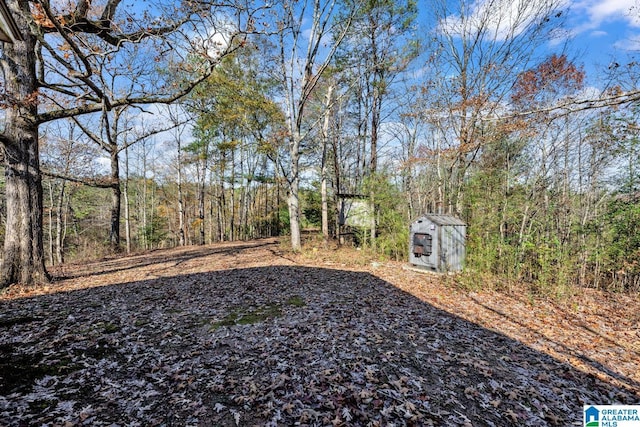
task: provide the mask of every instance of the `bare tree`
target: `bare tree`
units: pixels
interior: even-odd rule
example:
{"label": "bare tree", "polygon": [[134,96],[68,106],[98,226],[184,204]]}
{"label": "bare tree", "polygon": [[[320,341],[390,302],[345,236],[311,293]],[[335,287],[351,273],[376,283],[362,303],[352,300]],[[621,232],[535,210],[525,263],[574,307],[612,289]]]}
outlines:
{"label": "bare tree", "polygon": [[[301,250],[300,205],[299,191],[301,175],[300,164],[302,151],[308,135],[308,130],[304,125],[305,110],[316,85],[331,62],[338,48],[346,35],[360,2],[342,4],[334,0],[324,2],[319,0],[306,0],[300,4],[286,0],[281,5],[280,14],[277,18],[279,30],[278,37],[279,60],[288,131],[288,161],[283,171],[288,183],[288,202],[290,221],[291,244],[294,250]],[[346,8],[339,23],[335,19],[340,6]]]}
{"label": "bare tree", "polygon": [[[221,56],[234,46],[230,39],[238,37],[251,22],[249,8],[231,3],[213,10],[208,2],[187,2],[179,3],[156,4],[157,9],[137,13],[119,0],[96,2],[81,0],[75,3],[53,4],[47,1],[8,0],[7,6],[17,25],[22,40],[6,45],[0,62],[4,75],[4,91],[1,102],[5,105],[5,126],[0,135],[4,153],[7,181],[7,227],[2,264],[0,268],[0,286],[6,286],[15,282],[30,283],[45,281],[49,278],[44,265],[42,217],[43,213],[43,196],[38,143],[38,126],[62,118],[107,111],[127,105],[161,102],[169,103],[186,94],[209,74]],[[150,78],[137,82],[136,90],[124,94],[107,91],[97,70],[100,58],[118,61],[120,53],[134,45],[143,47],[144,63],[151,67],[163,61],[168,69],[181,67],[184,78]],[[197,37],[197,30],[204,28],[208,31],[201,37]],[[187,52],[194,52],[195,59],[186,58]],[[223,36],[223,43],[215,38],[216,30],[218,37]],[[172,46],[185,46],[178,51]]]}
{"label": "bare tree", "polygon": [[466,172],[477,156],[485,140],[485,118],[500,115],[519,71],[536,62],[536,50],[549,40],[560,25],[563,12],[559,3],[551,0],[491,0],[480,2],[464,0],[453,3],[442,0],[433,2],[431,11],[435,28],[432,49],[427,65],[431,74],[423,87],[430,100],[430,105],[426,107],[439,144],[438,149],[444,149],[449,155],[442,158],[447,164],[445,181],[454,183],[445,196],[445,210],[461,213],[462,208],[464,179]]}
{"label": "bare tree", "polygon": [[88,177],[96,173],[96,165],[95,160],[97,156],[96,152],[86,139],[77,125],[71,120],[60,120],[47,126],[45,137],[41,139],[42,149],[43,173],[48,176],[47,183],[49,190],[49,240],[51,264],[60,264],[64,262],[64,250],[67,231],[66,223],[70,208],[70,201],[75,186],[69,186],[70,180],[64,177],[75,176],[81,176]]}

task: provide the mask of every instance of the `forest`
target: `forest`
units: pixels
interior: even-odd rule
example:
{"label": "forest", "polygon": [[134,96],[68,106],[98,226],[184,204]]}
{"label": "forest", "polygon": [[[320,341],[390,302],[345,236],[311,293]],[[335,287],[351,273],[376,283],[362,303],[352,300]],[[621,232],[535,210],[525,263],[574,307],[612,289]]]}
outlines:
{"label": "forest", "polygon": [[[640,291],[640,181],[637,107],[639,66],[632,54],[600,69],[582,63],[568,36],[563,43],[550,43],[564,35],[566,12],[561,2],[466,1],[300,0],[205,2],[38,1],[6,0],[22,40],[4,44],[2,102],[5,123],[0,134],[3,147],[2,201],[2,285],[47,281],[52,266],[122,253],[287,235],[294,251],[302,250],[302,231],[361,248],[379,259],[407,260],[409,222],[426,212],[454,214],[468,224],[467,259],[462,280],[470,286],[498,285],[561,297],[577,287],[636,292]],[[355,202],[366,207],[366,220],[355,223],[344,218]]]}

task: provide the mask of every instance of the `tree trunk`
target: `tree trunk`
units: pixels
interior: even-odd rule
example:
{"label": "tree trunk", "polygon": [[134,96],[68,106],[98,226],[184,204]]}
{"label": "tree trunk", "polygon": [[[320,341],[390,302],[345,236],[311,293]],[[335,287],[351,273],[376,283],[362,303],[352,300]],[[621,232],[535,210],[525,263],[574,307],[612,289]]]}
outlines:
{"label": "tree trunk", "polygon": [[323,145],[323,152],[321,180],[321,224],[323,239],[324,244],[327,245],[329,241],[329,220],[328,197],[327,171],[326,160],[326,155],[327,147],[325,142]]}
{"label": "tree trunk", "polygon": [[236,204],[235,197],[235,167],[236,169],[235,160],[235,148],[231,148],[230,152],[231,158],[230,181],[230,194],[229,201],[230,205],[229,210],[229,241],[235,241],[237,238],[235,230],[236,226],[235,205]]}
{"label": "tree trunk", "polygon": [[125,224],[126,253],[129,254],[131,253],[131,226],[129,206],[129,193],[128,189],[129,181],[129,165],[128,146],[125,149],[125,175],[123,185],[124,210]]}
{"label": "tree trunk", "polygon": [[54,183],[50,181],[48,186],[49,190],[49,198],[50,206],[52,207],[49,211],[49,224],[48,231],[49,261],[50,265],[55,265],[54,257],[53,228],[53,206],[55,206],[54,201],[53,195],[53,191]]}
{"label": "tree trunk", "polygon": [[119,163],[117,147],[115,147],[111,152],[111,193],[112,191],[111,200],[111,215],[109,240],[111,249],[117,253],[120,249],[120,224],[121,202],[121,193],[119,173]]}
{"label": "tree trunk", "polygon": [[220,239],[221,242],[225,241],[227,236],[227,203],[226,199],[224,182],[225,180],[225,171],[226,157],[224,153],[225,152],[221,152],[221,159],[220,163],[218,167],[220,172],[219,174],[217,186],[218,190],[218,223]]}
{"label": "tree trunk", "polygon": [[201,180],[198,185],[198,207],[199,229],[199,238],[198,245],[205,245],[205,184],[204,167],[203,167]]}
{"label": "tree trunk", "polygon": [[373,92],[371,116],[370,155],[369,172],[371,179],[370,204],[372,208],[370,222],[370,241],[372,249],[376,250],[376,238],[377,234],[376,223],[375,206],[376,202],[375,197],[375,189],[377,177],[379,128],[380,126],[383,90],[382,86],[384,79],[382,75],[382,71],[379,67],[377,55],[376,39],[372,34],[372,49],[374,53],[373,62],[374,60]]}
{"label": "tree trunk", "polygon": [[177,192],[178,214],[179,224],[178,228],[179,236],[179,246],[186,246],[185,227],[185,216],[183,188],[182,177],[182,154],[181,137],[178,135],[177,142]]}
{"label": "tree trunk", "polygon": [[329,141],[329,129],[331,114],[332,95],[334,88],[333,83],[329,84],[325,98],[325,103],[324,120],[322,130],[322,149],[321,172],[321,202],[322,216],[321,220],[322,224],[322,232],[324,244],[328,245],[329,238],[328,198],[327,190],[328,172],[328,157],[327,153]]}
{"label": "tree trunk", "polygon": [[[0,268],[0,287],[5,287],[15,283],[32,284],[49,281],[49,276],[45,268],[45,258],[43,240],[43,188],[39,160],[35,57],[35,39],[31,34],[25,18],[29,13],[29,6],[27,2],[21,2],[20,6],[25,10],[13,14],[24,41],[19,41],[14,44],[4,43],[3,55],[0,59],[4,76],[5,90],[13,105],[5,109],[5,127],[2,140],[5,166],[7,219],[2,264]],[[15,2],[10,2],[8,7],[15,8]]]}
{"label": "tree trunk", "polygon": [[60,184],[59,194],[57,199],[56,208],[56,242],[55,246],[56,254],[56,259],[58,264],[64,264],[64,241],[65,233],[63,227],[63,221],[65,206],[65,201],[66,197],[65,193],[66,187],[66,183],[63,179]]}
{"label": "tree trunk", "polygon": [[300,216],[299,193],[299,179],[296,175],[290,184],[289,189],[288,204],[290,220],[290,228],[292,249],[295,251],[300,251],[302,247],[301,242]]}
{"label": "tree trunk", "polygon": [[289,184],[288,204],[291,240],[292,250],[299,251],[302,249],[301,240],[300,207],[299,200],[299,186],[300,180],[299,176],[300,146],[301,140],[299,132],[297,128],[292,137],[290,150],[291,158],[291,178]]}

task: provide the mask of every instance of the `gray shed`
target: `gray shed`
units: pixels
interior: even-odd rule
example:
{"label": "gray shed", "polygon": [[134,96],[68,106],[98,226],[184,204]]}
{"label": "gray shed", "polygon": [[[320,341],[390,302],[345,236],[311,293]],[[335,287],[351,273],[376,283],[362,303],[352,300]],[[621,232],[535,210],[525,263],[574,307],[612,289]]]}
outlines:
{"label": "gray shed", "polygon": [[410,246],[409,261],[412,265],[429,270],[440,272],[461,271],[463,267],[465,256],[466,224],[459,219],[450,215],[436,214],[425,214],[410,224]]}

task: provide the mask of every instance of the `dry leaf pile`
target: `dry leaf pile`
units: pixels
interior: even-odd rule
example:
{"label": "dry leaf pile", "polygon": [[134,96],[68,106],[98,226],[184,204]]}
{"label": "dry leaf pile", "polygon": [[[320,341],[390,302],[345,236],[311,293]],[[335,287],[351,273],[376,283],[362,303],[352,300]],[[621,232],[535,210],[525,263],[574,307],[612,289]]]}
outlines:
{"label": "dry leaf pile", "polygon": [[58,272],[72,277],[37,290],[12,289],[0,297],[0,425],[123,426],[406,426],[547,426],[582,425],[582,404],[640,403],[638,329],[638,301],[630,298],[614,308],[618,320],[598,316],[597,309],[577,308],[571,313],[550,303],[534,305],[495,293],[466,293],[446,285],[439,277],[403,270],[400,263],[352,265],[352,252],[338,252],[330,258],[287,255],[273,239],[263,241],[171,250],[77,266]]}

